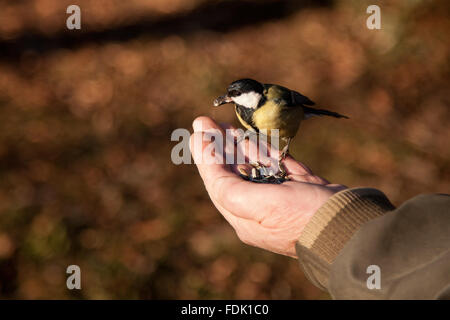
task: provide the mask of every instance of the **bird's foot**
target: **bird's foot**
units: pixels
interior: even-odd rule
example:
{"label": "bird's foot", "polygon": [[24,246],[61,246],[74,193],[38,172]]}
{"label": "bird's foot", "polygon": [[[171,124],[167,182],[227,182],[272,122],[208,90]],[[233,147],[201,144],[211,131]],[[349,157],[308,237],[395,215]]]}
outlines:
{"label": "bird's foot", "polygon": [[287,177],[287,173],[284,164],[281,162],[284,160],[285,156],[281,156],[278,161],[278,165],[279,171],[277,175],[282,178],[283,178]]}
{"label": "bird's foot", "polygon": [[277,174],[274,174],[273,171],[257,162],[255,163],[249,163],[252,167],[251,173],[250,175],[244,170],[240,168],[239,169],[240,174],[242,178],[249,181],[257,183],[263,183],[280,184],[284,182],[289,180],[285,170]]}

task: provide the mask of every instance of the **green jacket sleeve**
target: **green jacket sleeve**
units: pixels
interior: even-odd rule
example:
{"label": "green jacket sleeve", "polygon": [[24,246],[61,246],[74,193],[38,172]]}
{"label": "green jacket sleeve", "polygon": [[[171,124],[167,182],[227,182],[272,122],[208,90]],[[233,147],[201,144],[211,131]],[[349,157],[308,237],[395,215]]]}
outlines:
{"label": "green jacket sleeve", "polygon": [[421,195],[406,202],[398,208],[394,208],[384,194],[375,189],[358,188],[344,190],[334,195],[319,209],[304,230],[297,243],[297,252],[301,266],[309,279],[319,287],[328,291],[334,299],[450,299],[450,195]]}

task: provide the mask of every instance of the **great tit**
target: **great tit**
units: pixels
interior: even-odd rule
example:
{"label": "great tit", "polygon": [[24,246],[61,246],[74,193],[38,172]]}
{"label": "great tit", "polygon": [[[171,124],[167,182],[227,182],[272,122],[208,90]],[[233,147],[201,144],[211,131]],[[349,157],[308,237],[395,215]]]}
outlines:
{"label": "great tit", "polygon": [[303,119],[308,119],[314,116],[330,116],[338,118],[348,118],[348,117],[328,110],[311,108],[315,103],[305,96],[297,92],[281,86],[273,84],[264,84],[252,79],[241,79],[231,83],[228,87],[225,95],[221,96],[214,100],[214,106],[219,106],[228,103],[234,103],[236,115],[243,126],[258,135],[264,128],[269,136],[272,129],[278,129],[279,137],[286,143],[278,160],[278,164],[281,175],[277,177],[282,179],[287,175],[281,163],[289,152],[289,146],[292,139],[296,134],[300,124]]}

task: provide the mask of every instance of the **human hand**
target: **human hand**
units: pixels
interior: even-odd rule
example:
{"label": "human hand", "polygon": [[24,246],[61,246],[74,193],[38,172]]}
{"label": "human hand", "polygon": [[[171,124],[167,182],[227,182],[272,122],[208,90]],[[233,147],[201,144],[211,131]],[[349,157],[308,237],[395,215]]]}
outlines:
{"label": "human hand", "polygon": [[[215,206],[235,230],[240,240],[247,244],[296,258],[295,244],[305,226],[314,214],[333,194],[346,188],[341,185],[331,184],[323,178],[313,175],[309,168],[289,156],[283,162],[290,180],[281,184],[264,184],[245,181],[238,173],[238,167],[247,171],[251,169],[249,165],[228,165],[217,161],[204,163],[205,153],[211,152],[209,139],[203,139],[208,131],[219,131],[225,137],[225,129],[229,129],[229,126],[219,126],[209,117],[199,117],[193,121],[194,132],[191,136],[190,146],[192,155],[210,197]],[[244,150],[248,151],[256,147],[246,140],[240,143],[248,144]],[[195,139],[199,139],[201,148],[194,148]],[[228,146],[224,145],[224,155]],[[275,159],[278,155],[269,155]]]}

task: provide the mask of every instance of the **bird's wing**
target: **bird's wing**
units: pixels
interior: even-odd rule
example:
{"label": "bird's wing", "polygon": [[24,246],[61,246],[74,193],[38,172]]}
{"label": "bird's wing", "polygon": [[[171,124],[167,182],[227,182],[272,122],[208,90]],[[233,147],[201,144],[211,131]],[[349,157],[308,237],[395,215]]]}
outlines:
{"label": "bird's wing", "polygon": [[337,118],[344,118],[348,119],[350,118],[346,116],[335,112],[323,109],[317,109],[303,106],[304,114],[304,118],[307,119],[308,119],[314,116],[329,116]]}
{"label": "bird's wing", "polygon": [[265,94],[268,99],[277,102],[282,105],[289,106],[302,106],[307,105],[311,106],[315,104],[315,103],[305,96],[297,92],[284,87],[279,85],[269,84],[265,84]]}
{"label": "bird's wing", "polygon": [[292,105],[298,106],[299,105],[307,105],[311,106],[316,104],[307,97],[303,95],[298,92],[291,90],[290,89]]}

